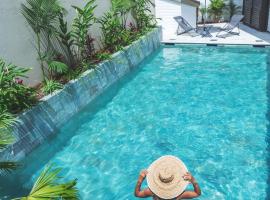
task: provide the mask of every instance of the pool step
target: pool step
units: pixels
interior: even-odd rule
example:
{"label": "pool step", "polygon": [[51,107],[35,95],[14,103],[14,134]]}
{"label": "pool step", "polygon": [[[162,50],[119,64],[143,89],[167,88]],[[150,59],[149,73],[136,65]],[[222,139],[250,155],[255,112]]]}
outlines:
{"label": "pool step", "polygon": [[258,48],[265,48],[267,46],[263,45],[252,45],[253,47]]}
{"label": "pool step", "polygon": [[209,43],[205,45],[208,46],[212,46],[217,47],[219,45],[217,44],[212,44]]}
{"label": "pool step", "polygon": [[174,43],[164,43],[164,45],[174,46],[176,44]]}

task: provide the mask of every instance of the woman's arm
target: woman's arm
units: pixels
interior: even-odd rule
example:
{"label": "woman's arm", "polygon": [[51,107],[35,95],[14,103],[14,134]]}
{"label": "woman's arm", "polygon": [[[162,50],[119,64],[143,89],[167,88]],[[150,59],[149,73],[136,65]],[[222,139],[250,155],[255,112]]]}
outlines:
{"label": "woman's arm", "polygon": [[140,173],[135,189],[135,193],[134,191],[136,197],[140,197],[141,198],[153,196],[153,194],[149,188],[145,189],[146,190],[141,190],[141,185],[145,178],[147,174],[147,172],[148,171],[144,170]]}
{"label": "woman's arm", "polygon": [[184,177],[184,179],[190,181],[191,184],[193,185],[194,191],[186,191],[182,193],[178,198],[177,196],[177,200],[182,199],[190,199],[195,198],[201,195],[201,190],[197,182],[193,176],[189,173],[187,173]]}

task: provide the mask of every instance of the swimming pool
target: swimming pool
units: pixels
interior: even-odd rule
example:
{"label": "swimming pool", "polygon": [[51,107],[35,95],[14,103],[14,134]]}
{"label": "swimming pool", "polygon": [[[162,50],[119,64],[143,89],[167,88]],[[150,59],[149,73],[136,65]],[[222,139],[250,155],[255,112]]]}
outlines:
{"label": "swimming pool", "polygon": [[133,192],[139,171],[144,168],[161,155],[170,154],[180,157],[197,179],[202,189],[201,199],[269,199],[267,180],[269,172],[269,129],[268,125],[269,99],[268,93],[269,89],[269,50],[247,47],[176,46],[172,47],[163,46],[153,55],[144,61],[139,68],[111,87],[83,110],[66,123],[55,137],[48,139],[47,143],[36,150],[24,161],[25,165],[15,176],[7,177],[0,183],[3,194],[25,194],[26,188],[31,186],[32,182],[45,164],[52,163],[63,168],[63,175],[69,179],[78,178],[78,187],[80,191],[81,199],[112,199],[119,200],[134,199]]}

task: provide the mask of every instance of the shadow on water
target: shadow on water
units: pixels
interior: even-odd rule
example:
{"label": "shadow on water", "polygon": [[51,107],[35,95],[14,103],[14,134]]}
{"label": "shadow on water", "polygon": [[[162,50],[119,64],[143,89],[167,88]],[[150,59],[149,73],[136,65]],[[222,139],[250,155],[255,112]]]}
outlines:
{"label": "shadow on water", "polygon": [[269,200],[270,198],[270,52],[268,52],[267,61],[267,80],[266,84],[267,96],[267,110],[266,117],[268,121],[267,126],[267,130],[266,139],[267,147],[266,151],[267,153],[266,158],[268,169],[268,176],[266,192],[266,200]]}
{"label": "shadow on water", "polygon": [[[105,108],[126,84],[134,79],[143,69],[142,67],[138,67],[134,69],[133,68],[132,72],[126,75],[111,86],[109,87],[92,102],[88,105],[82,110],[76,114],[63,126],[59,132],[49,138],[40,146],[27,156],[21,163],[21,167],[17,171],[12,174],[7,176],[1,177],[0,186],[0,199],[8,199],[16,197],[28,194],[29,190],[32,186],[30,179],[34,174],[48,163],[55,154],[65,148],[65,147],[73,136],[75,136],[74,133],[84,124],[90,121],[95,117],[96,113]],[[160,51],[157,51],[144,60],[141,64],[142,66],[154,57]],[[61,167],[60,165],[55,167]]]}

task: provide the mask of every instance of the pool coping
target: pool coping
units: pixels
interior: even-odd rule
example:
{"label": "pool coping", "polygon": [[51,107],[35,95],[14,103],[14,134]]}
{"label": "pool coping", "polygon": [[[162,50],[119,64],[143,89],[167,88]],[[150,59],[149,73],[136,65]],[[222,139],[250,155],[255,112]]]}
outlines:
{"label": "pool coping", "polygon": [[207,46],[216,46],[220,47],[225,46],[233,46],[238,47],[242,46],[241,47],[245,46],[250,47],[254,47],[258,48],[256,47],[270,48],[270,44],[240,44],[242,43],[236,44],[220,43],[193,43],[185,42],[187,43],[183,42],[179,43],[180,42],[161,42],[162,45],[169,46],[185,45],[189,45],[204,46],[204,45]]}
{"label": "pool coping", "polygon": [[43,97],[39,103],[35,106],[19,115],[17,116],[18,123],[12,127],[16,140],[14,144],[7,146],[9,147],[0,153],[0,160],[14,160],[18,161],[23,159],[31,152],[45,141],[49,137],[57,133],[61,126],[69,120],[73,116],[94,100],[98,96],[106,90],[110,86],[121,78],[135,69],[142,61],[160,47],[161,43],[162,31],[161,27],[157,27],[129,45],[123,48],[123,50],[114,53],[110,59],[98,64],[96,68],[87,70],[78,78],[66,84],[63,89],[54,92],[53,94]]}

